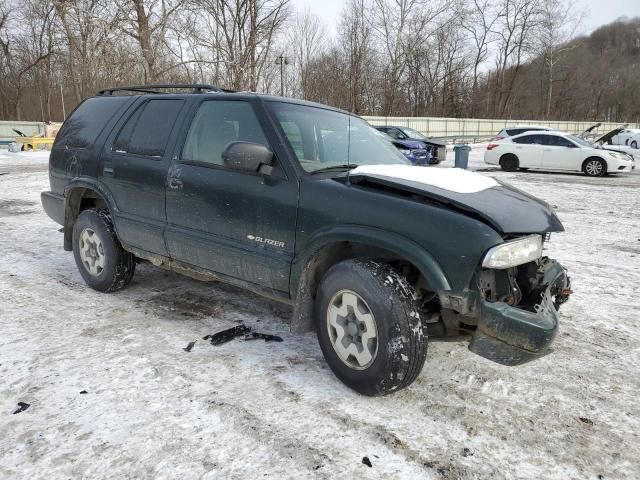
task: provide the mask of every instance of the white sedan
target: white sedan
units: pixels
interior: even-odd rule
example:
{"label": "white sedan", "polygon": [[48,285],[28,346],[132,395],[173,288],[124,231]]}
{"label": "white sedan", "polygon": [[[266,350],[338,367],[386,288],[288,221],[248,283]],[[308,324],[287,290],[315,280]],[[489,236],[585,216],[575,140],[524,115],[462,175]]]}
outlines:
{"label": "white sedan", "polygon": [[635,129],[626,128],[621,131],[612,138],[612,143],[618,145],[624,145],[629,146],[636,149],[640,146],[640,129]]}
{"label": "white sedan", "polygon": [[553,170],[582,172],[590,176],[602,176],[608,173],[629,172],[634,168],[633,157],[625,153],[617,152],[595,147],[592,143],[576,136],[559,132],[529,132],[495,142],[489,143],[484,157],[485,163],[492,165],[499,165],[504,171],[514,171],[521,169]]}

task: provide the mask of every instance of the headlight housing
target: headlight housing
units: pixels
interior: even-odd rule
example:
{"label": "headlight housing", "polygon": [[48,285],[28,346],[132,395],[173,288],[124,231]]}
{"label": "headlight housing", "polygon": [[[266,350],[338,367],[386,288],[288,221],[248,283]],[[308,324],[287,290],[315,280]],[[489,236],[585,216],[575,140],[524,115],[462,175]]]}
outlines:
{"label": "headlight housing", "polygon": [[403,154],[405,155],[409,155],[411,152],[411,150],[409,149],[401,148],[397,149]]}
{"label": "headlight housing", "polygon": [[619,152],[612,151],[608,151],[609,155],[618,160],[632,161],[632,158],[627,154]]}
{"label": "headlight housing", "polygon": [[492,248],[487,252],[482,263],[483,268],[500,269],[504,269],[527,263],[536,260],[542,256],[542,248],[543,244],[541,235],[531,235],[503,243]]}

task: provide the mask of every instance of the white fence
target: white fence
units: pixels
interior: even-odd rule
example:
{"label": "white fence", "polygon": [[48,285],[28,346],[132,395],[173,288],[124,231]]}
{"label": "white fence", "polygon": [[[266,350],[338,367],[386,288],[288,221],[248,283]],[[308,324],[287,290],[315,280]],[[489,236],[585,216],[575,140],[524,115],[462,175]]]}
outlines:
{"label": "white fence", "polygon": [[45,132],[45,124],[41,122],[19,121],[0,121],[0,143],[7,143],[13,141],[18,134],[12,129],[16,129],[28,136],[34,136],[43,135]]}
{"label": "white fence", "polygon": [[[597,122],[544,121],[520,120],[476,119],[441,118],[435,117],[372,117],[363,117],[373,125],[389,125],[409,127],[421,132],[429,137],[447,139],[455,141],[457,139],[464,140],[475,139],[479,140],[492,138],[503,128],[518,125],[539,125],[546,126],[569,133],[581,133]],[[620,126],[620,123],[602,122],[601,126],[592,133],[605,133]],[[640,128],[639,124],[629,124],[629,128]]]}

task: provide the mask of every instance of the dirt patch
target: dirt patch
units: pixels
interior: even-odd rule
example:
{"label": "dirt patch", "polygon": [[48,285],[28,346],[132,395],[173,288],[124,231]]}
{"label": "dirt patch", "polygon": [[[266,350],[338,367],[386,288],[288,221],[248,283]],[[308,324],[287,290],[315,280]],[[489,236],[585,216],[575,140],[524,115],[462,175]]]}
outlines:
{"label": "dirt patch", "polygon": [[35,209],[33,208],[36,204],[33,202],[15,199],[9,199],[7,200],[0,200],[0,218],[5,217],[23,215],[34,213]]}

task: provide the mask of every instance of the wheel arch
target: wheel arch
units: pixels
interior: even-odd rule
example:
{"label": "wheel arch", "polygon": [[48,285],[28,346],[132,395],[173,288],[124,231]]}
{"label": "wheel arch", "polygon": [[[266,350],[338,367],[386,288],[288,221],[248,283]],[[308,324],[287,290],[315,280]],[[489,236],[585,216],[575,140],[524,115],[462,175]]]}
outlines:
{"label": "wheel arch", "polygon": [[584,160],[581,165],[581,171],[585,173],[585,166],[588,161],[596,159],[596,160],[600,160],[604,165],[604,169],[605,169],[604,173],[605,175],[608,171],[608,167],[609,167],[607,160],[597,155],[591,155]]}
{"label": "wheel arch", "polygon": [[317,235],[295,259],[291,270],[290,288],[294,302],[294,311],[291,328],[295,332],[305,332],[314,330],[313,309],[316,290],[325,273],[335,264],[351,258],[382,258],[386,260],[405,262],[423,276],[430,289],[437,290],[450,290],[451,286],[448,277],[432,255],[413,241],[394,233],[368,227],[344,226],[337,229]]}
{"label": "wheel arch", "polygon": [[80,212],[88,208],[106,208],[112,213],[117,210],[115,202],[110,192],[99,182],[94,179],[88,178],[77,178],[72,181],[65,187],[64,196],[65,201],[64,208],[64,250],[68,251],[72,251],[72,237],[73,225]]}

